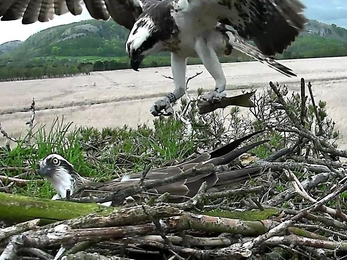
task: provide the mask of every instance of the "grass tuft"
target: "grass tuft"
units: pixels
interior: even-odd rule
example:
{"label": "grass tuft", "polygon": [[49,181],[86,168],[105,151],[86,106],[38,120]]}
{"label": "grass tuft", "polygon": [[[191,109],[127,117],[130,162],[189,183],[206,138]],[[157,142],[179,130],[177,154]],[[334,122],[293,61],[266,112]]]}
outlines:
{"label": "grass tuft", "polygon": [[[249,140],[251,142],[267,139],[271,140],[249,151],[260,158],[266,158],[295,140],[292,134],[284,133],[275,129],[290,123],[282,110],[274,110],[272,104],[276,103],[277,97],[270,89],[263,93],[257,94],[254,101],[257,107],[249,109],[247,116],[244,109],[233,107],[203,115],[198,114],[197,104],[183,99],[174,116],[170,117],[161,117],[154,119],[154,127],[150,128],[146,125],[140,125],[136,128],[131,128],[127,126],[113,128],[77,127],[71,122],[65,122],[64,117],[55,119],[50,126],[37,124],[29,130],[13,149],[6,147],[0,148],[0,160],[1,174],[8,176],[34,180],[24,187],[13,186],[13,193],[45,198],[51,198],[55,193],[47,181],[43,182],[37,171],[39,160],[52,153],[59,154],[68,160],[82,176],[88,177],[96,181],[107,181],[121,176],[125,173],[133,173],[142,171],[150,164],[154,167],[174,164],[196,152],[211,151],[233,140],[262,129],[267,129],[264,133]],[[325,102],[319,102],[319,117],[326,122],[325,134],[330,138],[338,138],[338,133],[333,129],[334,124],[326,117]],[[286,88],[282,88],[282,93],[288,99],[288,103],[294,111],[299,111],[301,99],[296,95],[289,93]],[[307,127],[311,127],[315,116],[313,109],[307,109]],[[276,188],[279,192],[283,189],[280,183]],[[187,132],[187,122],[189,122],[191,130]],[[198,95],[202,93],[200,89]],[[186,105],[189,109],[185,110]]]}

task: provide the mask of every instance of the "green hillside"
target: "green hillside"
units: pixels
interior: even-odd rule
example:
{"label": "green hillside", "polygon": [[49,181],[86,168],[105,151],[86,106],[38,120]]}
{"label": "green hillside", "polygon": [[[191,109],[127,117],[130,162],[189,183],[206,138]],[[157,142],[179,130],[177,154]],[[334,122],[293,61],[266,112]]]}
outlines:
{"label": "green hillside", "polygon": [[[128,34],[128,30],[111,21],[84,20],[84,21],[53,27],[34,34],[23,43],[15,45],[7,43],[0,45],[1,52],[0,57],[0,80],[36,78],[44,76],[50,77],[71,75],[78,73],[86,73],[93,71],[111,70],[129,68],[129,60],[125,51],[125,44]],[[341,56],[347,55],[347,30],[335,25],[330,25],[310,20],[306,27],[306,29],[290,48],[276,58],[299,58]],[[170,61],[168,53],[159,53],[144,60],[143,66],[158,66],[169,65]],[[235,51],[230,57],[221,58],[221,62],[247,61],[251,58]],[[190,59],[190,64],[199,63],[199,59]]]}
{"label": "green hillside", "polygon": [[347,41],[347,31],[345,28],[339,27],[335,24],[331,24],[331,25],[327,24],[314,20],[309,20],[308,24],[306,26],[305,31],[303,35],[311,34],[309,35],[315,35],[330,39],[334,39],[338,40]]}
{"label": "green hillside", "polygon": [[306,26],[305,31],[301,35],[285,52],[281,57],[288,58],[303,58],[320,57],[339,56],[343,56],[347,55],[347,31],[345,28],[339,27],[334,24],[331,25],[325,24],[315,20],[310,20]]}
{"label": "green hillside", "polygon": [[317,35],[304,35],[299,37],[298,37],[296,41],[284,52],[284,54],[279,56],[279,58],[284,58],[288,59],[293,58],[309,58],[322,57],[347,56],[347,40],[340,40],[333,38],[327,38]]}
{"label": "green hillside", "polygon": [[38,57],[61,56],[71,56],[75,57],[90,56],[102,56],[106,57],[115,56],[124,56],[125,54],[124,44],[127,37],[127,30],[124,28],[111,21],[107,21],[107,22],[92,20],[83,21],[49,28],[34,34],[27,39],[24,43],[9,52],[0,55],[0,60],[9,59],[13,61],[20,61]]}

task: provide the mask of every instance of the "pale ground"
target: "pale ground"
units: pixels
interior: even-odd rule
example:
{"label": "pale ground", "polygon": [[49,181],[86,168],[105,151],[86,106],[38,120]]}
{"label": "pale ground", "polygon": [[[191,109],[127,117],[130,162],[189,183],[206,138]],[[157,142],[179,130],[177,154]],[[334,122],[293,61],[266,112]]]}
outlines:
{"label": "pale ground", "polygon": [[[173,81],[166,79],[161,75],[171,76],[171,67],[142,69],[138,72],[127,70],[94,73],[87,75],[66,78],[9,82],[0,82],[0,122],[6,131],[15,136],[26,129],[25,122],[29,121],[30,113],[19,112],[29,107],[32,99],[35,98],[37,111],[36,122],[49,125],[55,117],[64,115],[66,123],[72,121],[77,125],[92,126],[99,128],[121,126],[125,124],[134,127],[142,123],[152,124],[153,117],[149,111],[150,106],[157,100],[173,90]],[[258,62],[251,62],[222,64],[227,78],[227,90],[238,89],[228,92],[228,96],[238,94],[245,88],[263,88],[268,86],[269,81],[284,83],[292,90],[299,90],[301,76],[312,83],[317,102],[320,99],[327,101],[329,115],[335,120],[337,129],[341,131],[342,137],[339,143],[342,148],[347,148],[347,121],[344,114],[347,110],[347,57],[329,58],[293,60],[280,61],[298,74],[298,78],[289,78]],[[196,93],[197,88],[202,87],[206,90],[212,90],[214,86],[214,81],[202,65],[188,67],[188,76],[194,75],[196,72],[203,71],[201,75],[190,82],[189,91]],[[3,144],[3,139],[0,139],[0,144]]]}

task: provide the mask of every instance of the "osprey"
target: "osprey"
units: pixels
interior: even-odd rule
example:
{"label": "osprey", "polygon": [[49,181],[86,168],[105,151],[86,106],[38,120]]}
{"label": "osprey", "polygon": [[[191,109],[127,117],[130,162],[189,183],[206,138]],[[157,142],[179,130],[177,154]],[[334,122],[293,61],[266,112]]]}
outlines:
{"label": "osprey", "polygon": [[[273,56],[277,53],[282,53],[295,39],[303,29],[307,20],[303,14],[305,6],[298,0],[154,0],[12,0],[0,0],[0,16],[2,21],[21,19],[23,24],[29,24],[37,21],[44,22],[53,19],[54,14],[59,15],[69,12],[75,15],[80,15],[82,11],[82,4],[84,3],[90,15],[95,19],[108,20],[111,16],[114,21],[130,30],[125,47],[131,61],[131,67],[137,71],[144,58],[156,52],[167,51],[171,52],[171,65],[174,82],[174,90],[165,97],[155,102],[151,109],[152,115],[158,115],[163,111],[170,108],[171,104],[183,96],[185,92],[186,65],[188,57],[199,57],[207,70],[215,80],[215,90],[201,97],[211,102],[220,101],[225,95],[226,80],[218,57],[225,54],[229,55],[234,48],[288,76],[296,76],[290,69],[275,61]],[[245,40],[252,40],[256,46],[249,44]]]}
{"label": "osprey", "polygon": [[58,193],[52,197],[52,200],[60,199],[62,198],[66,198],[67,190],[69,190],[72,195],[78,186],[79,187],[90,182],[88,179],[84,178],[78,174],[75,170],[73,165],[60,155],[56,154],[50,154],[43,159],[39,161],[39,172],[41,176],[47,178]]}
{"label": "osprey", "polygon": [[[257,166],[247,167],[239,169],[232,169],[228,166],[235,159],[249,150],[268,141],[267,140],[255,142],[238,149],[237,148],[240,144],[253,136],[258,134],[263,131],[258,131],[236,140],[212,152],[205,152],[193,159],[176,165],[151,170],[145,175],[144,184],[152,183],[153,181],[176,175],[193,168],[198,169],[208,169],[206,173],[170,184],[149,189],[147,192],[157,194],[170,193],[170,199],[175,201],[194,196],[205,180],[209,191],[219,190],[230,184],[260,175],[261,167]],[[39,172],[42,177],[48,179],[58,194],[51,199],[66,198],[67,189],[72,197],[90,196],[90,194],[100,193],[103,196],[108,193],[119,195],[119,197],[112,198],[113,205],[122,204],[126,198],[122,196],[121,191],[127,188],[136,186],[142,177],[142,173],[126,175],[120,178],[107,182],[96,183],[78,174],[71,163],[61,156],[57,154],[51,154],[39,161]],[[100,201],[109,205],[110,200]]]}

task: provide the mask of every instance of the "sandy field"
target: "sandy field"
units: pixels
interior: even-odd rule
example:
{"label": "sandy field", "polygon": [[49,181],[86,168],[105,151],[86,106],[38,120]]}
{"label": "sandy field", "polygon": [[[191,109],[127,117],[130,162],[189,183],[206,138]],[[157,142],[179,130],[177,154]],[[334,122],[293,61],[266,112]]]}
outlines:
{"label": "sandy field", "polygon": [[[17,136],[26,129],[25,122],[29,120],[30,113],[21,112],[30,106],[31,100],[35,98],[37,111],[36,116],[36,123],[50,125],[54,118],[64,115],[66,123],[72,121],[77,125],[92,126],[99,128],[121,126],[125,124],[134,127],[143,123],[152,124],[153,117],[149,111],[150,106],[155,101],[173,90],[173,81],[165,78],[161,75],[172,76],[170,67],[142,69],[138,72],[130,70],[124,70],[104,72],[97,72],[87,75],[66,78],[8,82],[0,82],[0,121],[4,129],[13,136]],[[344,114],[347,110],[347,57],[329,58],[290,60],[280,61],[292,69],[299,76],[295,78],[289,78],[258,62],[250,62],[223,64],[224,72],[227,78],[227,95],[235,95],[241,93],[241,90],[249,88],[260,89],[268,86],[269,81],[279,82],[281,84],[286,84],[290,89],[295,91],[299,90],[301,77],[312,82],[315,98],[327,101],[329,115],[335,120],[337,129],[342,132],[342,138],[339,142],[341,148],[347,149],[347,121]],[[188,66],[187,76],[193,75],[197,72],[204,71],[201,75],[190,82],[189,92],[195,93],[200,86],[206,90],[212,90],[214,86],[214,81],[202,65]],[[0,139],[1,145],[4,139]]]}

